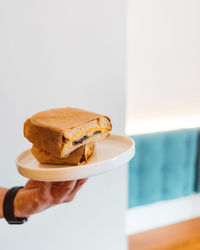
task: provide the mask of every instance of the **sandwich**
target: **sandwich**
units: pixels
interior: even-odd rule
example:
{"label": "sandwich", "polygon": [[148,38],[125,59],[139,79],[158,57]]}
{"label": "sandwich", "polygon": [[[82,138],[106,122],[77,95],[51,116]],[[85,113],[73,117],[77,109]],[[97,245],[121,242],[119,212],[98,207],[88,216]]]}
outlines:
{"label": "sandwich", "polygon": [[[105,138],[109,135],[112,128],[111,122],[109,118],[105,116],[91,112],[86,111],[76,108],[72,108],[68,107],[66,108],[61,108],[48,110],[40,112],[27,119],[24,125],[24,136],[34,145],[32,151],[36,158],[42,159],[38,157],[39,153],[43,155],[50,155],[55,158],[49,163],[57,162],[58,159],[68,158],[72,152],[83,146],[85,151],[92,143]],[[86,147],[85,145],[89,145]]]}
{"label": "sandwich", "polygon": [[57,164],[74,165],[82,165],[86,163],[89,159],[94,151],[95,143],[88,143],[78,148],[71,153],[65,158],[61,158],[57,157],[50,153],[42,149],[37,148],[35,145],[33,145],[31,151],[35,158],[41,163]]}

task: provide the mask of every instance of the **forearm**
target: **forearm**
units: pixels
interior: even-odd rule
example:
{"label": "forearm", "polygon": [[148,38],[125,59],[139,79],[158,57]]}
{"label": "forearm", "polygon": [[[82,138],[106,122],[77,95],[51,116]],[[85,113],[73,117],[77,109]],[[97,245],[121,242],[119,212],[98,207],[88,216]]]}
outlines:
{"label": "forearm", "polygon": [[8,190],[7,188],[0,187],[0,218],[1,218],[5,217],[3,215],[3,204],[4,198]]}

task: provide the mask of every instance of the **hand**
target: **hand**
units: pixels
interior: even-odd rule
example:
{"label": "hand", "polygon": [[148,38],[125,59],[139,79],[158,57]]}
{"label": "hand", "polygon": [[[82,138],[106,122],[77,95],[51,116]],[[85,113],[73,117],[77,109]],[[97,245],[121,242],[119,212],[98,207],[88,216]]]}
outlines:
{"label": "hand", "polygon": [[76,194],[86,181],[88,179],[84,179],[75,181],[55,182],[45,182],[29,180],[24,188],[20,189],[17,194],[14,201],[14,213],[16,217],[27,217],[33,214],[41,212],[46,209],[52,206],[65,202],[69,202],[73,200]]}

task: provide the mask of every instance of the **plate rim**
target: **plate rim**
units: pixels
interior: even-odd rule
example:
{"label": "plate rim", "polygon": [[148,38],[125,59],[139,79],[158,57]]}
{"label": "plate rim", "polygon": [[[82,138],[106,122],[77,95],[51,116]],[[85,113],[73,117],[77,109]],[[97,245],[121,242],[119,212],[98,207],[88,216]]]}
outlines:
{"label": "plate rim", "polygon": [[[23,176],[27,178],[31,178],[22,174],[22,171],[30,171],[33,173],[41,172],[44,173],[50,170],[52,172],[50,173],[54,172],[63,171],[65,168],[66,170],[66,166],[64,164],[61,168],[60,165],[55,165],[58,166],[60,167],[50,168],[52,167],[46,168],[38,168],[24,167],[24,165],[20,163],[20,158],[23,157],[23,154],[31,153],[31,148],[27,149],[18,155],[15,162],[17,167],[18,172]],[[81,170],[83,169],[90,168],[88,167],[92,168],[93,166],[100,167],[103,165],[107,164],[107,162],[110,162],[111,164],[115,164],[116,166],[110,168],[106,171],[105,170],[99,173],[90,176],[93,176],[106,172],[113,169],[114,168],[118,167],[121,163],[117,164],[116,163],[118,156],[115,156],[115,157],[107,159],[92,163],[88,163],[84,165],[80,166],[69,166],[67,167],[68,171],[72,171],[78,168]],[[135,143],[133,139],[128,136],[119,135],[113,134],[111,134],[111,136],[117,138],[117,137],[124,140],[128,140],[129,144],[130,142],[130,147],[124,152],[121,154],[120,154],[123,159],[126,154],[127,156],[127,160],[125,163],[125,164],[133,158],[135,154]],[[49,179],[47,180],[43,180],[46,181],[50,181]],[[48,164],[50,165],[54,165],[55,164]],[[67,178],[63,178],[63,180],[65,179]]]}

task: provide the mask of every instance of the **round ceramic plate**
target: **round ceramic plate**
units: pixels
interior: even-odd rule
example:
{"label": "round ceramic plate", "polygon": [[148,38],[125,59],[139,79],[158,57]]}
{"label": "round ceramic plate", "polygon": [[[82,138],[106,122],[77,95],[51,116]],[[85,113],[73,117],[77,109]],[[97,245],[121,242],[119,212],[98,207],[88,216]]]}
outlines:
{"label": "round ceramic plate", "polygon": [[16,162],[18,168],[18,172],[25,177],[35,180],[46,181],[60,181],[73,180],[85,178],[101,174],[124,164],[131,160],[135,153],[135,145],[133,140],[128,137],[116,135],[111,135],[110,137],[104,140],[97,142],[94,152],[91,158],[86,165],[78,166],[58,165],[44,164],[40,164],[34,157],[29,149],[20,154],[17,159]]}

